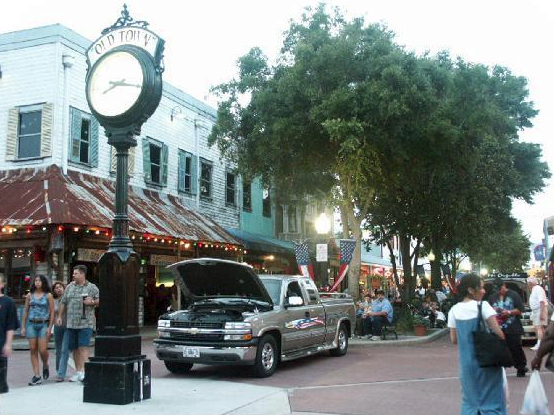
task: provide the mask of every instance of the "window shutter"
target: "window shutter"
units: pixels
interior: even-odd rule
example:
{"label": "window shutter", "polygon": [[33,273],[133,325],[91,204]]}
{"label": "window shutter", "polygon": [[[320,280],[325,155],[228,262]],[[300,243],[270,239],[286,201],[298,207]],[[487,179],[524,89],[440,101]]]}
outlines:
{"label": "window shutter", "polygon": [[182,151],[182,150],[179,150],[178,157],[178,191],[185,191],[185,182],[184,184],[185,178],[186,154]]}
{"label": "window shutter", "polygon": [[75,162],[79,162],[79,154],[80,146],[79,140],[81,135],[81,131],[82,123],[81,121],[82,117],[79,111],[75,108],[71,108],[71,118],[70,141],[70,151],[69,160]]}
{"label": "window shutter", "polygon": [[6,148],[6,159],[7,161],[16,159],[18,136],[19,110],[18,108],[10,108],[8,115],[8,126]]}
{"label": "window shutter", "polygon": [[144,180],[147,182],[151,182],[152,179],[151,176],[150,153],[149,142],[148,138],[144,138],[142,139],[143,161],[143,170]]}
{"label": "window shutter", "polygon": [[99,134],[100,126],[97,120],[93,117],[91,117],[90,152],[90,163],[92,167],[98,167],[99,149]]}
{"label": "window shutter", "polygon": [[129,149],[128,164],[128,173],[131,177],[134,173],[135,161],[135,151],[136,147],[132,147]]}
{"label": "window shutter", "polygon": [[168,172],[168,146],[164,144],[163,143],[161,158],[162,158],[161,163],[161,170],[162,174],[161,179],[161,184],[164,186],[168,185],[167,184]]}
{"label": "window shutter", "polygon": [[191,191],[192,195],[197,193],[198,183],[197,162],[198,163],[196,155],[191,155]]}
{"label": "window shutter", "polygon": [[53,103],[45,103],[42,109],[41,132],[41,157],[46,157],[51,156],[52,150],[51,146],[52,142],[53,115]]}

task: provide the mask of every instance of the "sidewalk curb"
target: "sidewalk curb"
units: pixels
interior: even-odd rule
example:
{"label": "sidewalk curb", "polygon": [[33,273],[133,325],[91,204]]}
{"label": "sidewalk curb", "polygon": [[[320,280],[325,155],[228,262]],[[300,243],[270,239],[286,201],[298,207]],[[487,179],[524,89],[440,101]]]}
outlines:
{"label": "sidewalk curb", "polygon": [[375,341],[367,340],[352,339],[349,343],[349,347],[375,347],[398,346],[408,346],[413,345],[424,344],[429,342],[434,341],[444,336],[449,332],[449,328],[444,328],[432,333],[429,335],[418,338],[413,338],[402,340],[379,340]]}

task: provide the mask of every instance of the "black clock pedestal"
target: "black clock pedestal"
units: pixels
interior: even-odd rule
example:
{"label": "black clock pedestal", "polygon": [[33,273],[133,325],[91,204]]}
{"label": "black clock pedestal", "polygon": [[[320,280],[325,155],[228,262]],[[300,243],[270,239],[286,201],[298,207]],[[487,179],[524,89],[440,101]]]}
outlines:
{"label": "black clock pedestal", "polygon": [[83,402],[115,404],[126,404],[151,398],[151,362],[141,352],[141,338],[138,325],[138,281],[140,258],[138,254],[131,252],[110,250],[103,255],[99,262],[100,290],[102,307],[99,308],[98,331],[95,342],[95,355],[85,365],[85,376],[83,396]]}
{"label": "black clock pedestal", "polygon": [[103,254],[99,261],[100,301],[98,320],[98,334],[95,341],[95,356],[85,364],[85,376],[83,398],[84,402],[115,404],[121,405],[151,398],[151,363],[141,352],[141,339],[138,322],[138,300],[140,257],[134,250],[128,235],[129,228],[128,209],[128,160],[129,148],[137,144],[132,131],[106,131],[110,142],[116,149],[117,165],[116,178],[115,215],[113,223],[113,235],[107,252]]}

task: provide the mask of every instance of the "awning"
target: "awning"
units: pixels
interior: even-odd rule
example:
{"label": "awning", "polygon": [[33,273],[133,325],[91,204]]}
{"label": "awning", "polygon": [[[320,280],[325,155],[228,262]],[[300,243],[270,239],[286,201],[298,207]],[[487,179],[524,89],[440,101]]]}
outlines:
{"label": "awning", "polygon": [[242,230],[230,228],[224,228],[229,233],[236,239],[241,242],[244,247],[250,250],[257,251],[261,251],[269,253],[276,253],[281,254],[294,255],[294,250],[293,243],[266,236],[259,235],[247,232]]}
{"label": "awning", "polygon": [[[58,166],[53,165],[46,168],[36,169],[19,169],[0,172],[0,225],[28,226],[30,225],[65,224],[111,228],[114,212],[115,181],[69,170],[67,175],[63,174]],[[179,198],[166,194],[129,185],[129,200],[128,213],[130,221],[130,229],[137,232],[183,239],[193,241],[210,241],[222,243],[237,244],[235,239],[214,221],[187,208]]]}

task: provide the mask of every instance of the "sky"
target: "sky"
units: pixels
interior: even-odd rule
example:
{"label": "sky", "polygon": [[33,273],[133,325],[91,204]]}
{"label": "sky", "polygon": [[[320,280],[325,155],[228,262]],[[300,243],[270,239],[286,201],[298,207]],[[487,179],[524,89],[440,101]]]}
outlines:
{"label": "sky", "polygon": [[[349,18],[363,16],[367,22],[380,22],[396,33],[397,42],[416,52],[448,50],[452,56],[460,56],[468,61],[490,65],[498,64],[509,68],[513,74],[528,78],[531,99],[540,113],[533,121],[534,127],[522,133],[521,139],[542,144],[544,159],[554,172],[554,142],[548,133],[554,130],[554,78],[552,74],[552,40],[554,36],[554,2],[547,0],[416,0],[330,0],[327,4],[337,6]],[[128,0],[127,4],[131,15],[136,20],[147,20],[150,24],[150,29],[166,40],[164,80],[199,99],[216,106],[216,98],[210,94],[210,87],[227,81],[236,75],[236,60],[255,46],[259,46],[270,59],[276,58],[282,42],[282,34],[288,27],[291,19],[298,20],[306,6],[315,6],[319,1],[304,0],[206,0],[200,1],[178,0]],[[103,0],[87,2],[80,0],[51,0],[47,2],[34,0],[20,0],[4,3],[0,12],[0,33],[59,23],[92,40],[99,37],[101,30],[111,25],[120,15],[122,2]],[[554,180],[551,179],[543,193],[536,196],[533,205],[515,201],[513,215],[523,223],[524,230],[534,242],[541,242],[543,218],[554,216]]]}

